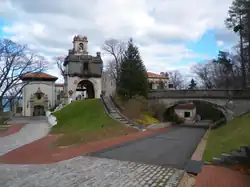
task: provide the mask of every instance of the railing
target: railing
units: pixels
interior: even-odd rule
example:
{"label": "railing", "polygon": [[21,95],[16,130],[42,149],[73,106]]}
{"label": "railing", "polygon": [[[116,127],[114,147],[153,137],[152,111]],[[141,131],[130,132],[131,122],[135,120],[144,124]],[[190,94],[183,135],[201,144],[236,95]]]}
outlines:
{"label": "railing", "polygon": [[114,105],[118,110],[119,114],[131,124],[132,124],[140,129],[143,129],[145,127],[142,125],[138,124],[134,121],[129,119],[129,118],[124,115],[123,116],[122,110],[123,110],[115,101],[111,95],[109,96],[111,100]]}
{"label": "railing", "polygon": [[104,100],[103,95],[101,93],[100,97],[103,104],[107,112],[110,113],[110,109],[109,108]]}
{"label": "railing", "polygon": [[250,99],[250,90],[222,90],[216,89],[218,90],[153,90],[149,91],[148,98],[150,99],[169,98],[221,98],[240,99]]}

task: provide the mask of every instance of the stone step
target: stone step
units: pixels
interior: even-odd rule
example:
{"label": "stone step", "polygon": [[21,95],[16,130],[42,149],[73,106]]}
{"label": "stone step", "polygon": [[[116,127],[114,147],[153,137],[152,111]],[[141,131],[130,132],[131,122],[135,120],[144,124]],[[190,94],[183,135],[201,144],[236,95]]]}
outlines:
{"label": "stone step", "polygon": [[110,115],[116,118],[124,118],[118,113],[113,113]]}

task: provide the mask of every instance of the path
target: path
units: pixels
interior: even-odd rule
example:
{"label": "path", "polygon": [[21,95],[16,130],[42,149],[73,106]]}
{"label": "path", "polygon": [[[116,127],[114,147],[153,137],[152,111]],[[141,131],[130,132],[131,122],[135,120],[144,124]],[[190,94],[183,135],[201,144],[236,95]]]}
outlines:
{"label": "path", "polygon": [[104,158],[108,158],[126,161],[138,162],[141,163],[158,165],[162,166],[171,167],[182,169],[184,168],[187,162],[191,157],[197,146],[201,138],[204,134],[206,130],[199,128],[178,127],[172,128],[167,132],[159,134],[136,141],[131,143],[125,144],[116,148],[104,150],[90,155]]}
{"label": "path", "polygon": [[250,176],[242,174],[240,172],[232,170],[227,168],[216,166],[205,166],[202,168],[202,172],[196,177],[196,182],[195,187],[242,187],[249,187],[250,185]]}
{"label": "path", "polygon": [[42,165],[0,165],[0,186],[3,187],[31,187],[35,186],[52,187],[50,186],[57,187],[90,186],[94,187],[109,186],[117,187],[122,186],[138,187],[155,186],[163,185],[161,186],[175,187],[183,173],[183,171],[175,169],[166,168],[158,166],[150,165],[107,159],[82,156],[73,159],[52,164]]}
{"label": "path", "polygon": [[26,124],[21,130],[16,133],[12,134],[8,136],[0,137],[0,156],[6,154],[6,153],[11,151],[24,145],[32,142],[41,138],[45,136],[49,133],[50,127],[49,129],[49,124],[47,123],[46,118],[35,118],[15,117],[17,118],[12,118],[12,120],[8,121],[8,124]]}

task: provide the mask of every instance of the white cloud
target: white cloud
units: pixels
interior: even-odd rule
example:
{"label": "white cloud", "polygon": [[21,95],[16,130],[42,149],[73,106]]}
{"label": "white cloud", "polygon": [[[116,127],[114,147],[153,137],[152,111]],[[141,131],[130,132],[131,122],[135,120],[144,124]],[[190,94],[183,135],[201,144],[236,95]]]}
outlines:
{"label": "white cloud", "polygon": [[[233,0],[225,0],[221,1],[215,0],[191,0],[187,1],[183,0],[101,0],[86,0],[84,1],[78,0],[1,0],[0,7],[1,16],[11,24],[2,29],[6,32],[13,35],[12,39],[23,44],[29,44],[30,48],[36,51],[49,56],[66,55],[68,50],[72,47],[72,36],[75,34],[80,34],[88,36],[89,42],[89,50],[91,54],[95,54],[96,50],[100,50],[104,40],[111,37],[127,41],[129,37],[133,37],[140,47],[141,54],[148,70],[158,72],[180,66],[179,62],[185,59],[190,59],[202,56],[201,54],[197,54],[186,47],[184,42],[191,41],[198,41],[204,33],[209,29],[222,29],[224,26],[224,20],[229,6]],[[188,68],[190,64],[181,65]]]}
{"label": "white cloud", "polygon": [[217,41],[217,46],[220,47],[224,45],[224,42],[222,41]]}

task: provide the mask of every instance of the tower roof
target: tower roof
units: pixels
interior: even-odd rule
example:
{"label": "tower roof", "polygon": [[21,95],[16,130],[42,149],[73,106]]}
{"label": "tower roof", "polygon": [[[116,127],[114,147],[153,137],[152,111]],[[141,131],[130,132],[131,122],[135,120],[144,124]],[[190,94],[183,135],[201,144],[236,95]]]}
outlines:
{"label": "tower roof", "polygon": [[77,35],[75,35],[73,39],[73,42],[76,41],[88,42],[87,36]]}

